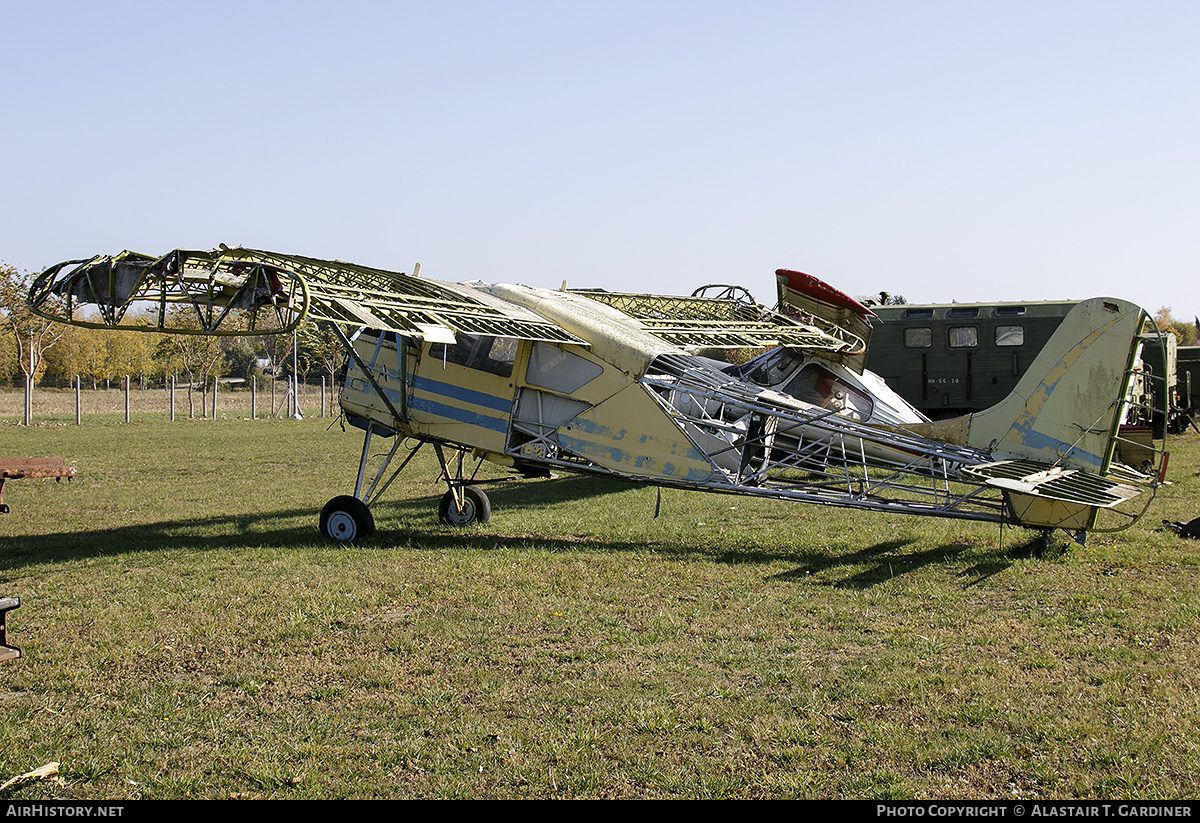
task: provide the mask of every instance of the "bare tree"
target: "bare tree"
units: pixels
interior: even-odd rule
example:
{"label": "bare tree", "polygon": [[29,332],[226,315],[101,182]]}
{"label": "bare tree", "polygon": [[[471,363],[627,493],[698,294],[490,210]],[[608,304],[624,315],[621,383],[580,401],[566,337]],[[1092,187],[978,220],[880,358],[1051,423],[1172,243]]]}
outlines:
{"label": "bare tree", "polygon": [[33,388],[44,367],[44,353],[64,335],[66,326],[35,315],[29,308],[27,302],[28,289],[34,277],[6,264],[0,264],[0,314],[13,342],[17,365],[25,377],[24,419],[26,426],[32,422],[32,398]]}
{"label": "bare tree", "polygon": [[10,335],[15,347],[16,365],[31,386],[44,370],[44,353],[63,337],[67,326],[33,315],[27,304],[27,294],[34,275],[20,272],[14,267],[0,262],[0,311],[6,332]]}

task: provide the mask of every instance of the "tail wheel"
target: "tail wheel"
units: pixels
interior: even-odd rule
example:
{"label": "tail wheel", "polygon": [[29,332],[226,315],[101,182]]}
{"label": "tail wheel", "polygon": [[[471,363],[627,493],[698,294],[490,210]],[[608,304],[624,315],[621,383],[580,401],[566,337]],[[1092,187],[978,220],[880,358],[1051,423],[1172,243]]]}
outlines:
{"label": "tail wheel", "polygon": [[445,524],[458,527],[464,527],[476,523],[485,524],[489,521],[491,512],[489,499],[483,491],[474,486],[465,486],[460,489],[463,499],[463,503],[461,512],[456,505],[453,492],[447,492],[441,499],[438,510],[440,520]]}
{"label": "tail wheel", "polygon": [[375,534],[375,526],[372,514],[366,504],[355,496],[343,495],[331,499],[323,508],[320,517],[320,532],[328,538],[337,542],[346,543],[367,539]]}

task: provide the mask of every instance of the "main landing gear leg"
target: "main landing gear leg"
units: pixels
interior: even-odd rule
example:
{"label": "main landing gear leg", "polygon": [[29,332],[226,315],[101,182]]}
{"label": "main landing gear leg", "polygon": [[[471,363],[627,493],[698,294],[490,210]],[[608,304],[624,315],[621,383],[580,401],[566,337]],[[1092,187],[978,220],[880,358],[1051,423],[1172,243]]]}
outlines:
{"label": "main landing gear leg", "polygon": [[464,479],[464,452],[459,450],[456,467],[452,473],[441,444],[435,444],[435,450],[449,489],[439,502],[438,510],[439,518],[444,524],[460,527],[468,526],[475,523],[484,524],[489,521],[491,512],[489,499],[484,492]]}
{"label": "main landing gear leg", "polygon": [[[409,462],[419,449],[419,445],[411,450],[401,463],[384,482],[380,483],[403,439],[392,430],[379,428],[372,424],[367,424],[354,495],[338,495],[330,500],[322,510],[319,523],[321,533],[327,538],[336,542],[347,543],[368,539],[375,534],[375,524],[370,508]],[[372,436],[377,431],[394,438],[393,444],[364,492],[364,480]]]}

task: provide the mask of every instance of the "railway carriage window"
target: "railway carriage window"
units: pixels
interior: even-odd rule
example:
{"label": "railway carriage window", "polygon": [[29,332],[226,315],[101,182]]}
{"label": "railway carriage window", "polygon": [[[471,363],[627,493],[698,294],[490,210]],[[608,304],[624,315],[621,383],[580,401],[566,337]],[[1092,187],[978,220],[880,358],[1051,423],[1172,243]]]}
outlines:
{"label": "railway carriage window", "polygon": [[927,348],[932,346],[932,329],[927,327],[904,328],[903,340],[905,348]]}
{"label": "railway carriage window", "polygon": [[979,311],[978,307],[956,307],[950,309],[948,314],[950,317],[957,318],[976,317],[979,315]]}
{"label": "railway carriage window", "polygon": [[974,326],[960,326],[949,328],[949,344],[951,348],[978,347],[978,328]]}
{"label": "railway carriage window", "polygon": [[430,356],[448,363],[452,363],[504,377],[511,377],[518,343],[515,338],[474,335],[455,333],[456,342],[452,347],[438,342],[430,346]]}
{"label": "railway carriage window", "polygon": [[997,326],[995,332],[995,345],[1002,347],[1022,346],[1024,342],[1024,330],[1023,326],[1017,325],[1005,325],[1003,326]]}

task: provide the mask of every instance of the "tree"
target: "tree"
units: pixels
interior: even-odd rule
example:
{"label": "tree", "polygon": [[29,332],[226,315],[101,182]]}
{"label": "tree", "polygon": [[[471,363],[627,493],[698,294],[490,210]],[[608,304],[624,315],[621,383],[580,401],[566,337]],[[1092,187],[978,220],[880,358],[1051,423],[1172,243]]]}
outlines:
{"label": "tree", "polygon": [[862,297],[858,298],[863,304],[869,307],[876,305],[907,305],[908,301],[903,295],[895,295],[885,291],[881,291],[877,297],[873,296]]}
{"label": "tree", "polygon": [[63,384],[72,382],[76,377],[92,382],[94,389],[96,380],[101,379],[101,368],[106,352],[102,330],[70,326],[65,329],[62,339],[45,355],[46,366],[45,377]]}
{"label": "tree", "polygon": [[258,354],[250,338],[244,337],[226,337],[221,339],[221,346],[229,363],[229,374],[234,377],[245,379],[253,378]]}
{"label": "tree", "polygon": [[34,275],[20,272],[14,267],[0,262],[0,313],[6,334],[13,345],[11,352],[14,356],[16,371],[25,375],[33,385],[45,369],[44,356],[47,350],[60,340],[65,332],[66,326],[34,315],[29,309],[27,303],[28,291]]}
{"label": "tree", "polygon": [[105,364],[106,378],[119,380],[127,376],[137,376],[144,387],[147,376],[159,373],[155,356],[155,346],[148,333],[117,331],[107,331],[105,335],[106,353]]}
{"label": "tree", "polygon": [[68,326],[59,342],[45,354],[46,369],[44,377],[56,381],[60,384],[72,383],[76,377],[91,382],[94,389],[99,381],[120,380],[126,376],[139,378],[144,387],[147,378],[156,378],[162,376],[162,370],[155,358],[155,342],[151,334]]}
{"label": "tree", "polygon": [[[169,335],[162,339],[156,348],[155,357],[162,365],[165,374],[183,374],[187,381],[189,409],[189,417],[195,417],[195,407],[193,389],[198,381],[201,389],[201,415],[204,416],[205,400],[209,379],[227,373],[228,364],[218,338],[209,335],[184,333]],[[193,312],[186,306],[172,310],[175,316],[167,324],[173,328],[200,328]]]}
{"label": "tree", "polygon": [[1197,341],[1198,325],[1200,321],[1190,322],[1179,321],[1174,318],[1169,307],[1161,307],[1153,316],[1158,329],[1163,332],[1170,332],[1175,334],[1178,345],[1195,345]]}
{"label": "tree", "polygon": [[6,334],[0,334],[0,385],[10,385],[14,377],[21,372],[17,364],[18,357],[16,347],[12,335]]}
{"label": "tree", "polygon": [[335,376],[345,355],[341,339],[334,331],[331,324],[327,322],[314,323],[306,320],[298,330],[298,340],[299,344],[298,359],[304,372],[319,366],[330,379]]}

